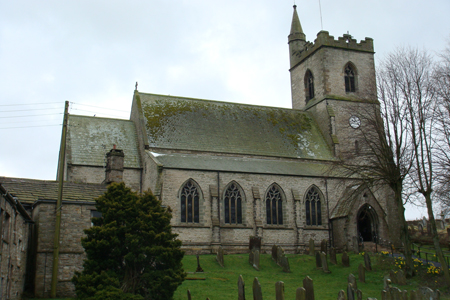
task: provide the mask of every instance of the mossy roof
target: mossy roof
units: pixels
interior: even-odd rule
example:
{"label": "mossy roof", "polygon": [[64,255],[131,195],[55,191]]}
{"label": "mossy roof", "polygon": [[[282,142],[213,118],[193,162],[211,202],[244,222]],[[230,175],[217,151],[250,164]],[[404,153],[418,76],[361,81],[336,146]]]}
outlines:
{"label": "mossy roof", "polygon": [[237,172],[257,174],[277,174],[298,176],[321,177],[326,173],[330,177],[330,166],[321,161],[299,160],[273,159],[252,158],[223,156],[199,154],[183,154],[177,153],[163,154],[151,152],[151,156],[154,160],[165,168],[193,170],[232,172]]}
{"label": "mossy roof", "polygon": [[69,115],[68,124],[67,149],[68,155],[66,158],[67,163],[72,164],[95,166],[106,166],[106,155],[116,144],[116,148],[124,151],[124,168],[140,168],[140,159],[138,151],[138,145],[136,129],[134,123],[129,120],[104,118],[73,115]]}
{"label": "mossy roof", "polygon": [[[32,203],[38,200],[57,200],[58,186],[58,182],[50,180],[41,180],[18,178],[4,177],[0,177],[0,184],[13,196],[18,198],[21,203]],[[107,185],[93,184],[83,184],[64,182],[63,189],[63,201],[73,201],[94,202],[94,200],[105,193],[107,189]]]}
{"label": "mossy roof", "polygon": [[297,158],[328,160],[334,159],[316,122],[310,113],[299,110],[203,100],[151,94],[138,93],[150,148],[157,148],[227,153]]}

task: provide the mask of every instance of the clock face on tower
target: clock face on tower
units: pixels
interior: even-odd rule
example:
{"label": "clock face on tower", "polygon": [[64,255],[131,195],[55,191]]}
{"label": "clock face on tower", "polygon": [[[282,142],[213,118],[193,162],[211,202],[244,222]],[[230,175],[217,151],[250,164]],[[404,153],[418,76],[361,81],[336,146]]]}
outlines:
{"label": "clock face on tower", "polygon": [[360,127],[361,123],[360,119],[359,118],[359,117],[352,115],[349,119],[349,123],[352,128],[356,129]]}

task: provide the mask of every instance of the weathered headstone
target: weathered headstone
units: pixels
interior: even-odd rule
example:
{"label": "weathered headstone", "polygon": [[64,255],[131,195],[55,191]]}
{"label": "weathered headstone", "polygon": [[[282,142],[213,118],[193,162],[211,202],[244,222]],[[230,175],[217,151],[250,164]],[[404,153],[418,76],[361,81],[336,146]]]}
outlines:
{"label": "weathered headstone", "polygon": [[317,251],[315,255],[316,263],[316,267],[317,269],[321,269],[322,267],[322,261],[319,251]]}
{"label": "weathered headstone", "polygon": [[369,254],[366,252],[364,255],[364,259],[365,267],[367,271],[372,271],[371,262],[371,260]]}
{"label": "weathered headstone", "polygon": [[345,294],[344,290],[340,290],[338,293],[338,298],[336,299],[341,300],[347,300]]}
{"label": "weathered headstone", "polygon": [[259,271],[260,257],[259,250],[255,249],[249,253],[249,261],[250,265],[252,265],[255,270]]}
{"label": "weathered headstone", "polygon": [[196,272],[204,272],[204,271],[200,265],[200,259],[198,253],[196,257],[197,259],[197,267]]}
{"label": "weathered headstone", "polygon": [[262,295],[262,291],[260,283],[257,277],[254,278],[252,289],[253,287],[253,299],[256,300],[261,300],[263,299]]}
{"label": "weathered headstone", "polygon": [[348,252],[344,252],[342,256],[342,263],[344,267],[350,267],[350,262],[349,257],[347,253]]}
{"label": "weathered headstone", "polygon": [[356,255],[357,254],[360,252],[359,243],[358,237],[354,236],[353,237],[352,241],[353,243],[353,251]]}
{"label": "weathered headstone", "polygon": [[261,251],[261,240],[262,238],[258,236],[250,236],[249,241],[249,250],[257,249],[257,250]]}
{"label": "weathered headstone", "polygon": [[361,262],[358,267],[358,278],[359,282],[365,283],[365,270],[366,270],[364,266],[363,266]]}
{"label": "weathered headstone", "polygon": [[392,287],[392,289],[391,287],[389,291],[390,299],[391,300],[402,300],[401,297],[402,299],[402,294],[401,290],[396,287]]}
{"label": "weathered headstone", "polygon": [[347,299],[350,300],[355,300],[355,291],[353,285],[350,283],[348,283],[347,290]]}
{"label": "weathered headstone", "polygon": [[395,271],[391,270],[389,272],[389,277],[391,281],[393,284],[397,284],[398,283],[397,280],[397,275]]}
{"label": "weathered headstone", "polygon": [[358,300],[362,300],[362,291],[358,289],[356,291],[356,299]]}
{"label": "weathered headstone", "polygon": [[424,228],[422,224],[420,222],[418,226],[418,230],[422,235],[424,232]]}
{"label": "weathered headstone", "polygon": [[281,259],[280,263],[283,270],[283,272],[288,273],[290,273],[291,272],[288,258],[285,255],[281,257]]}
{"label": "weathered headstone", "polygon": [[321,242],[321,249],[320,251],[325,253],[326,255],[327,253],[327,240],[325,239],[324,238]]}
{"label": "weathered headstone", "polygon": [[296,300],[306,300],[306,292],[305,288],[301,287],[299,287],[298,289],[297,287],[296,294]]}
{"label": "weathered headstone", "polygon": [[314,256],[315,254],[315,247],[314,240],[311,238],[309,241],[309,255]]}
{"label": "weathered headstone", "polygon": [[400,285],[405,285],[407,284],[406,279],[406,277],[403,271],[401,270],[399,270],[396,274],[397,279],[396,283]]}
{"label": "weathered headstone", "polygon": [[325,273],[331,273],[331,272],[328,267],[327,259],[327,255],[323,252],[320,253],[321,258],[321,262],[323,271]]}
{"label": "weathered headstone", "polygon": [[188,288],[187,293],[188,300],[192,300],[191,295],[191,293],[189,289]]}
{"label": "weathered headstone", "polygon": [[383,279],[383,288],[386,292],[387,291],[390,289],[392,281],[390,278],[390,275],[385,275]]}
{"label": "weathered headstone", "polygon": [[280,246],[278,246],[277,249],[277,257],[276,261],[279,266],[281,263],[281,259],[284,255],[285,257],[285,254],[284,249]]}
{"label": "weathered headstone", "polygon": [[422,298],[423,299],[432,300],[436,300],[440,299],[440,291],[438,290],[434,291],[431,289],[427,287],[420,287],[419,291]]}
{"label": "weathered headstone", "polygon": [[245,284],[242,275],[240,275],[238,279],[238,300],[245,300]]}
{"label": "weathered headstone", "polygon": [[336,255],[336,250],[333,246],[330,250],[330,262],[335,265],[337,264]]}
{"label": "weathered headstone", "polygon": [[443,230],[444,228],[445,230],[445,224],[443,220],[437,219],[436,222],[437,229]]}
{"label": "weathered headstone", "polygon": [[283,300],[285,299],[284,292],[284,282],[280,281],[279,281],[275,283],[276,295],[276,300]]}
{"label": "weathered headstone", "polygon": [[250,251],[249,254],[249,264],[253,266],[254,258],[254,251]]}
{"label": "weathered headstone", "polygon": [[381,295],[381,299],[384,300],[389,300],[388,296],[389,296],[388,292],[386,290],[382,290]]}
{"label": "weathered headstone", "polygon": [[402,293],[402,300],[408,300],[408,291],[407,290],[403,290]]}
{"label": "weathered headstone", "polygon": [[216,260],[222,268],[223,266],[224,268],[224,254],[222,246],[221,245],[218,249],[217,253]]}
{"label": "weathered headstone", "polygon": [[419,291],[413,290],[411,290],[410,293],[410,300],[421,300],[421,297]]}
{"label": "weathered headstone", "polygon": [[314,294],[313,280],[308,276],[303,280],[303,288],[305,289],[306,293],[306,300],[313,300],[315,299]]}
{"label": "weathered headstone", "polygon": [[271,256],[274,261],[277,262],[277,255],[278,257],[277,252],[278,247],[277,245],[273,245],[272,248]]}
{"label": "weathered headstone", "polygon": [[352,284],[353,288],[355,289],[359,288],[357,286],[357,282],[355,277],[351,272],[348,277],[348,283]]}

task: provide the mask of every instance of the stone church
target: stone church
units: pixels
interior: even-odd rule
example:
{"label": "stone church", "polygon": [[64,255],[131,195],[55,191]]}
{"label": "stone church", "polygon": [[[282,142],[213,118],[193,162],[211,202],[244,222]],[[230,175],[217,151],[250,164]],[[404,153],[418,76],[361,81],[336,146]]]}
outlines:
{"label": "stone church", "polygon": [[[57,296],[74,296],[74,288],[71,282],[74,271],[81,270],[85,254],[80,242],[84,229],[91,226],[91,217],[96,216],[95,199],[105,192],[108,182],[122,181],[139,193],[150,189],[173,212],[172,225],[187,253],[213,253],[220,246],[228,253],[248,252],[250,236],[261,237],[262,251],[269,251],[274,244],[282,246],[286,252],[300,253],[307,249],[311,237],[318,245],[323,238],[329,240],[329,245],[339,249],[352,249],[355,240],[370,242],[381,239],[397,243],[399,238],[397,214],[389,188],[364,186],[357,179],[344,176],[334,166],[342,160],[358,164],[366,163],[359,154],[364,142],[361,133],[368,129],[360,113],[377,106],[373,40],[369,38],[358,42],[347,33],[337,39],[321,30],[313,43],[307,41],[294,6],[291,30],[288,38],[292,95],[292,109],[151,94],[134,90],[130,120],[69,115],[64,170],[65,181],[63,193]],[[50,181],[0,177],[1,198],[0,223],[4,223],[8,215],[10,227],[2,227],[2,237],[9,236],[11,253],[19,253],[16,258],[1,263],[0,272],[16,272],[8,284],[0,287],[0,295],[20,294],[20,285],[24,285],[38,297],[48,296],[50,289],[57,192],[57,181]],[[26,273],[22,257],[25,251],[28,255]]]}

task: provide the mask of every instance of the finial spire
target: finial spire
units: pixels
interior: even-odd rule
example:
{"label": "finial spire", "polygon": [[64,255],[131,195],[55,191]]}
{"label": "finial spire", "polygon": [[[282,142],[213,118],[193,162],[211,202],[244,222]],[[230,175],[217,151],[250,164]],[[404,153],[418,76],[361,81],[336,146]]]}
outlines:
{"label": "finial spire", "polygon": [[301,25],[296,8],[298,7],[294,4],[293,8],[294,8],[293,16],[291,25],[291,29],[289,37],[289,42],[296,40],[301,40],[305,41],[306,39],[306,37],[304,33],[303,32]]}

